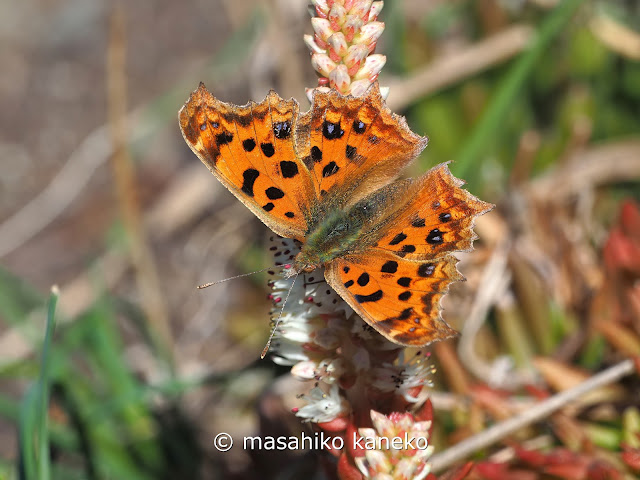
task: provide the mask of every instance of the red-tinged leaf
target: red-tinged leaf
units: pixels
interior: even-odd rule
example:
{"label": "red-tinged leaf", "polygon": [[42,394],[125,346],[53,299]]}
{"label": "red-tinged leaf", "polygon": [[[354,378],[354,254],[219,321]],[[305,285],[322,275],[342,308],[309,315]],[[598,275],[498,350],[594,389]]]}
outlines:
{"label": "red-tinged leaf", "polygon": [[548,463],[548,459],[546,455],[538,451],[532,450],[527,450],[523,448],[518,445],[513,445],[517,458],[526,464],[530,466],[538,467],[542,467]]}
{"label": "red-tinged leaf", "polygon": [[[427,401],[414,413],[415,420],[419,422],[424,421],[433,421],[433,406],[430,399],[425,400]],[[429,434],[431,437],[431,428]]]}
{"label": "red-tinged leaf", "polygon": [[354,440],[360,437],[356,427],[354,425],[350,424],[347,428],[345,435],[346,439],[346,449],[351,457],[355,458],[357,457],[361,457],[365,455],[365,451],[364,447],[360,446]]}
{"label": "red-tinged leaf", "polygon": [[623,444],[623,451],[621,456],[626,465],[636,472],[640,474],[640,448],[632,448]]}
{"label": "red-tinged leaf", "polygon": [[484,385],[482,386],[476,386],[472,387],[471,392],[473,400],[482,408],[489,412],[495,419],[506,419],[512,415],[512,409],[507,400],[508,396],[504,392],[490,388]]}
{"label": "red-tinged leaf", "polygon": [[543,400],[548,398],[552,394],[546,389],[538,386],[532,385],[525,385],[524,388],[529,394],[539,400]]}
{"label": "red-tinged leaf", "polygon": [[553,465],[570,464],[581,464],[586,466],[588,464],[588,460],[584,458],[581,458],[579,454],[573,452],[565,448],[556,448],[546,455],[547,464]]}
{"label": "red-tinged leaf", "polygon": [[342,480],[363,480],[364,478],[362,474],[359,469],[355,466],[347,453],[343,451],[338,460],[337,470],[339,479]]}
{"label": "red-tinged leaf", "polygon": [[631,200],[626,200],[623,204],[621,208],[620,223],[626,235],[640,241],[640,206]]}
{"label": "red-tinged leaf", "polygon": [[585,480],[587,477],[587,465],[576,463],[573,464],[569,463],[561,464],[550,465],[542,470],[546,473],[558,477],[565,480]]}
{"label": "red-tinged leaf", "polygon": [[345,431],[350,423],[349,417],[338,417],[330,421],[316,424],[318,427],[327,432],[341,432]]}
{"label": "red-tinged leaf", "polygon": [[484,478],[488,480],[499,480],[503,478],[507,475],[508,465],[503,463],[489,462],[483,462],[475,465],[475,471],[481,475]]}
{"label": "red-tinged leaf", "polygon": [[[456,467],[441,475],[437,479],[438,480],[462,480],[466,478],[474,467],[474,462],[467,462],[466,464]],[[436,480],[436,478],[434,475],[431,479],[428,475],[427,479],[430,480]]]}
{"label": "red-tinged leaf", "polygon": [[623,478],[620,472],[611,465],[607,463],[600,461],[595,461],[589,466],[587,474],[587,480],[620,480]]}
{"label": "red-tinged leaf", "polygon": [[478,473],[483,480],[537,480],[538,476],[535,472],[517,469],[509,470],[508,464],[489,462],[475,464],[474,474]]}
{"label": "red-tinged leaf", "polygon": [[612,230],[604,248],[603,255],[607,266],[610,271],[613,271],[621,269],[629,272],[640,273],[640,241],[627,236],[623,232],[621,228],[617,227]]}
{"label": "red-tinged leaf", "polygon": [[482,394],[484,393],[491,396],[495,396],[496,398],[507,399],[511,398],[512,393],[506,390],[501,389],[493,388],[485,384],[476,384],[471,387],[472,394]]}

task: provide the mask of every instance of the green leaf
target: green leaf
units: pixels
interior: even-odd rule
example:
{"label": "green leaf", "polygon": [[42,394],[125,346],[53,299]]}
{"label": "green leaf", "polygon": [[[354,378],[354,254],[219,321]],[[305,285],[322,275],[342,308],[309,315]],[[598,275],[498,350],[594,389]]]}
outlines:
{"label": "green leaf", "polygon": [[52,337],[55,326],[55,310],[59,294],[57,287],[53,287],[49,300],[45,334],[43,346],[40,373],[38,382],[29,389],[20,409],[19,429],[20,447],[20,455],[23,466],[23,471],[25,480],[35,479],[40,480],[51,480],[51,467],[49,453],[49,434],[48,419],[50,362]]}

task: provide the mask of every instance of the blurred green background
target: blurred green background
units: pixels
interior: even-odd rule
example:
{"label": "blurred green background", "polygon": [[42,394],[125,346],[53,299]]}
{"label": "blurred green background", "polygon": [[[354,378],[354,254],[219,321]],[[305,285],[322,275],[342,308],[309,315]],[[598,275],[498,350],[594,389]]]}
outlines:
{"label": "blurred green background", "polygon": [[[316,83],[301,36],[311,32],[305,0],[258,2],[222,0],[123,2],[33,0],[29,2],[6,2],[0,6],[0,310],[0,478],[113,479],[238,478],[321,478],[314,453],[216,452],[211,439],[222,430],[237,436],[297,431],[302,427],[289,411],[301,386],[293,385],[285,370],[258,358],[269,331],[266,277],[260,274],[197,292],[196,285],[269,266],[265,228],[211,176],[184,144],[177,125],[177,111],[201,80],[221,99],[241,104],[262,98],[271,88],[308,106],[303,89]],[[430,144],[412,170],[414,174],[448,159],[473,193],[497,204],[504,231],[489,223],[479,231],[482,236],[517,235],[520,229],[544,230],[550,216],[586,220],[590,228],[577,232],[574,249],[587,248],[594,264],[623,197],[640,198],[640,6],[636,1],[518,0],[389,0],[379,18],[388,25],[376,49],[388,57],[380,82],[391,87],[389,106],[406,115],[413,131],[430,136]],[[544,312],[555,312],[556,335],[550,347],[531,347],[546,355],[587,317],[575,307],[583,300],[555,291],[544,297]],[[603,348],[593,342],[570,358],[584,367],[595,367],[603,361]],[[49,288],[55,284],[60,288],[50,346],[43,350],[47,320]],[[534,190],[535,209],[509,210],[517,196]],[[118,110],[127,112],[124,154],[114,129]],[[587,152],[595,173],[582,177],[581,152]],[[622,148],[623,169],[609,153],[603,146]],[[48,418],[51,466],[47,462],[44,419]],[[135,169],[133,182],[121,168],[130,158]],[[558,266],[567,255],[558,251],[547,259]],[[570,200],[549,186],[571,190]],[[499,341],[504,334],[494,322],[492,328]]]}

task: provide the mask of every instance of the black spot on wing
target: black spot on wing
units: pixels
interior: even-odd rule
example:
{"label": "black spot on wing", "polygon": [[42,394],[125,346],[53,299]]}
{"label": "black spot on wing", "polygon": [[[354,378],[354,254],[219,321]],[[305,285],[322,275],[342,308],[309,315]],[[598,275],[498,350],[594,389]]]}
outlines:
{"label": "black spot on wing", "polygon": [[260,147],[265,156],[270,157],[272,157],[275,153],[275,149],[272,143],[261,143]]}
{"label": "black spot on wing", "polygon": [[394,261],[387,261],[381,268],[381,272],[386,273],[396,273],[398,268],[398,263]]}
{"label": "black spot on wing", "polygon": [[265,192],[266,196],[271,200],[276,200],[284,197],[284,193],[281,189],[274,187],[270,187],[265,190]]}
{"label": "black spot on wing", "polygon": [[397,234],[389,243],[389,245],[396,245],[400,243],[406,239],[407,237],[407,235],[401,232],[402,233]]}
{"label": "black spot on wing", "polygon": [[411,282],[411,278],[409,277],[402,277],[397,280],[398,285],[405,287],[409,287],[409,286]]}
{"label": "black spot on wing", "polygon": [[363,122],[357,119],[353,121],[353,129],[355,133],[360,134],[364,133],[366,126]]}
{"label": "black spot on wing", "polygon": [[336,162],[332,161],[329,163],[323,168],[322,175],[325,178],[333,175],[337,173],[340,169]]}
{"label": "black spot on wing", "polygon": [[243,147],[246,152],[250,152],[255,148],[256,144],[254,140],[250,138],[249,139],[245,139],[242,143]]}
{"label": "black spot on wing", "polygon": [[278,139],[282,139],[280,140],[286,139],[290,136],[291,132],[291,126],[289,121],[285,121],[283,122],[277,122],[273,124],[273,128],[274,136]]}
{"label": "black spot on wing", "polygon": [[291,161],[280,161],[280,168],[283,178],[292,178],[296,176],[299,172],[298,167],[296,163]]}
{"label": "black spot on wing", "polygon": [[406,301],[410,299],[412,295],[412,292],[408,291],[406,291],[398,295],[398,299],[402,301]]}
{"label": "black spot on wing", "polygon": [[380,290],[368,295],[355,295],[355,298],[358,303],[362,303],[375,302],[379,301],[383,296],[383,294],[382,290]]}
{"label": "black spot on wing", "polygon": [[350,280],[346,282],[345,281],[344,285],[346,288],[350,288],[354,283],[354,281],[352,280]]}
{"label": "black spot on wing", "polygon": [[253,187],[256,180],[259,176],[259,170],[249,168],[243,172],[243,184],[241,188],[242,191],[249,196],[252,197],[254,196]]}
{"label": "black spot on wing", "polygon": [[322,160],[322,151],[317,146],[313,146],[310,152],[311,158],[314,162],[318,162]]}
{"label": "black spot on wing", "polygon": [[424,263],[419,266],[417,272],[418,276],[423,277],[427,277],[431,276],[434,272],[436,267],[435,264],[429,263]]}
{"label": "black spot on wing", "polygon": [[287,211],[289,212],[285,212],[285,216],[288,218],[294,218],[295,216],[294,212],[293,212]]}
{"label": "black spot on wing", "polygon": [[333,123],[325,120],[323,124],[323,136],[328,140],[339,139],[344,135],[344,131],[340,127],[340,123]]}
{"label": "black spot on wing", "polygon": [[439,214],[439,220],[443,223],[449,222],[450,221],[452,217],[450,213],[443,213]]}
{"label": "black spot on wing", "polygon": [[268,203],[262,207],[265,211],[269,212],[275,208],[275,205],[271,202]]}
{"label": "black spot on wing", "polygon": [[217,134],[215,138],[216,139],[216,143],[219,147],[223,145],[225,145],[229,143],[233,140],[233,134],[229,132],[224,132]]}
{"label": "black spot on wing", "polygon": [[347,158],[351,160],[352,159],[353,159],[357,152],[357,148],[347,144],[345,153]]}
{"label": "black spot on wing", "polygon": [[369,283],[370,277],[366,272],[365,272],[361,274],[357,280],[358,285],[362,286],[363,287],[367,285]]}
{"label": "black spot on wing", "polygon": [[443,232],[442,232],[437,228],[430,231],[426,238],[426,242],[429,244],[434,245],[438,245],[442,243],[443,243]]}
{"label": "black spot on wing", "polygon": [[413,253],[416,251],[416,247],[414,245],[406,244],[405,246],[404,244],[400,252],[404,254],[409,253]]}

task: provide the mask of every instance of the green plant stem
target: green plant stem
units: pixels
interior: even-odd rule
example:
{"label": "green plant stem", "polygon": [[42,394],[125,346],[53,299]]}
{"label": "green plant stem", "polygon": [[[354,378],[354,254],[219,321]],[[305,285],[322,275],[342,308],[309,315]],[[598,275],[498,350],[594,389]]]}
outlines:
{"label": "green plant stem", "polygon": [[52,288],[48,304],[47,322],[44,342],[42,356],[41,368],[39,382],[39,396],[38,449],[39,480],[49,480],[51,477],[51,471],[49,453],[48,410],[49,401],[50,353],[53,334],[55,327],[55,311],[59,293],[57,286]]}
{"label": "green plant stem", "polygon": [[478,179],[473,177],[474,164],[490,142],[494,142],[513,103],[532,72],[536,64],[542,56],[551,46],[554,39],[562,32],[563,28],[570,20],[583,0],[561,0],[553,11],[549,13],[533,40],[531,47],[522,54],[508,72],[502,84],[486,109],[471,135],[456,157],[456,161],[452,166],[453,173],[465,179],[471,184],[477,183]]}

